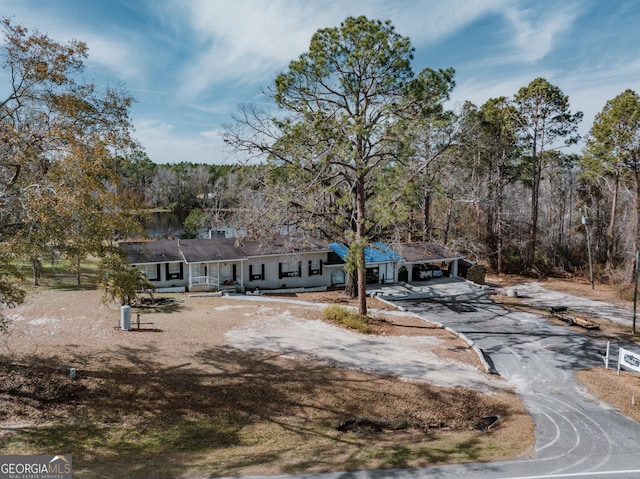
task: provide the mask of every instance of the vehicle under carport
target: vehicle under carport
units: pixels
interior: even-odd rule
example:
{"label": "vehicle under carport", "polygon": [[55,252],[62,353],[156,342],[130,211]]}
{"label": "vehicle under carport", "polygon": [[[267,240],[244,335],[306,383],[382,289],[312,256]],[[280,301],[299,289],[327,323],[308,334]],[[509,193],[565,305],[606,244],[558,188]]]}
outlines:
{"label": "vehicle under carport", "polygon": [[425,281],[431,278],[447,275],[451,277],[458,277],[458,262],[464,257],[459,253],[433,242],[412,242],[410,243],[395,243],[390,246],[402,259],[398,272],[398,277],[399,281],[410,282],[416,282]]}

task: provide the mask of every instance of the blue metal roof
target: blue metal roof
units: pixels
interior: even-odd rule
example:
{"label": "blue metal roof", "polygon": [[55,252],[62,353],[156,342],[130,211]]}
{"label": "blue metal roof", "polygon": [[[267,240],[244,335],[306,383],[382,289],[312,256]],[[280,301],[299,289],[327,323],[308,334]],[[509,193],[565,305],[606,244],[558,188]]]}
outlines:
{"label": "blue metal roof", "polygon": [[348,255],[348,250],[347,246],[341,243],[335,242],[328,244],[328,246],[344,261],[346,261],[347,253]]}
{"label": "blue metal roof", "polygon": [[[373,245],[365,247],[365,263],[380,263],[397,261],[401,260],[401,257],[386,245],[380,242],[373,243]],[[329,247],[345,262],[349,251],[347,246],[341,243],[334,242],[329,244]]]}
{"label": "blue metal roof", "polygon": [[[387,245],[380,242],[376,242],[372,248],[368,248],[373,252],[375,252],[375,258],[385,258],[383,259],[372,259],[372,261],[380,262],[383,261],[399,261],[402,259],[401,256],[394,251]],[[365,248],[365,259],[367,253]]]}

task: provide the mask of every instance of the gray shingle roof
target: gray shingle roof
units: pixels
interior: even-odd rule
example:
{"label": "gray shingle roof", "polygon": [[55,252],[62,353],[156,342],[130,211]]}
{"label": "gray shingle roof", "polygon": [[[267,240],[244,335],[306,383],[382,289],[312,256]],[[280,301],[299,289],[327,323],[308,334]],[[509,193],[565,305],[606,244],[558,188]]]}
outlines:
{"label": "gray shingle roof", "polygon": [[[178,262],[196,263],[205,262],[246,260],[250,256],[265,256],[304,253],[330,253],[331,258],[337,256],[329,246],[320,240],[311,238],[277,235],[272,238],[243,242],[237,238],[194,239],[186,240],[164,240],[120,243],[120,247],[126,252],[130,264],[144,264]],[[394,243],[388,251],[396,253],[408,263],[460,259],[463,255],[438,244],[430,242]],[[335,263],[340,263],[337,257]]]}
{"label": "gray shingle roof", "polygon": [[237,238],[215,238],[213,239],[195,239],[179,240],[179,245],[185,260],[188,263],[242,260],[247,258],[242,250],[236,246]]}
{"label": "gray shingle roof", "polygon": [[410,263],[426,261],[450,260],[464,258],[461,254],[436,243],[430,242],[413,242],[411,243],[395,243],[391,245],[391,249],[400,255],[406,262]]}
{"label": "gray shingle roof", "polygon": [[127,255],[128,260],[130,264],[144,264],[161,263],[180,262],[184,261],[178,247],[177,241],[163,240],[161,241],[122,242],[118,245]]}
{"label": "gray shingle roof", "polygon": [[285,254],[323,252],[330,252],[331,250],[326,243],[313,238],[277,235],[271,238],[243,242],[240,246],[241,250],[248,256],[265,256]]}
{"label": "gray shingle roof", "polygon": [[144,264],[174,262],[185,262],[190,263],[224,261],[241,260],[246,259],[246,255],[236,246],[236,238],[220,238],[214,239],[170,240],[163,240],[136,242],[123,242],[119,245],[126,253],[130,264]]}

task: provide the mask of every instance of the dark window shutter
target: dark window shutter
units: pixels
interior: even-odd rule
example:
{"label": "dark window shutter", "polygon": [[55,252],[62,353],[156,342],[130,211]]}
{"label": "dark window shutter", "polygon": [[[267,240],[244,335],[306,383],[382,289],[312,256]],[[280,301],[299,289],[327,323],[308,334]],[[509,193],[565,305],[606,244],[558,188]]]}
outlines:
{"label": "dark window shutter", "polygon": [[265,264],[262,264],[261,267],[261,280],[265,280]]}
{"label": "dark window shutter", "polygon": [[161,279],[161,265],[158,263],[156,266],[156,270],[157,274],[156,278],[159,282]]}
{"label": "dark window shutter", "polygon": [[279,263],[279,279],[282,279],[283,275],[282,274],[282,263]]}
{"label": "dark window shutter", "polygon": [[302,277],[302,261],[299,261],[298,264],[298,277]]}

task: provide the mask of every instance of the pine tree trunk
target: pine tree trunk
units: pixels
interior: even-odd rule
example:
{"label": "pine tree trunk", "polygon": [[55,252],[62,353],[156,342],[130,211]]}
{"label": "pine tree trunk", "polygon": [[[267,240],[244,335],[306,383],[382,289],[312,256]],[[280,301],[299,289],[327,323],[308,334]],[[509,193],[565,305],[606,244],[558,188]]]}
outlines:
{"label": "pine tree trunk", "polygon": [[[634,232],[634,253],[631,260],[631,265],[634,266],[635,257],[635,253],[640,250],[640,171],[636,167],[633,172],[634,182],[635,204],[635,208],[636,218]],[[633,280],[634,272],[634,267],[630,268],[631,274],[631,280]]]}
{"label": "pine tree trunk", "polygon": [[505,173],[506,153],[503,149],[503,156],[502,161],[498,168],[498,185],[496,195],[496,218],[497,254],[497,274],[503,274],[503,264],[504,260],[503,256],[504,240],[503,215],[503,199],[504,191]]}
{"label": "pine tree trunk", "polygon": [[[615,234],[615,227],[617,220],[616,214],[617,208],[619,188],[619,175],[617,171],[614,177],[614,185],[611,203],[610,220],[606,233],[607,245],[607,250],[606,269],[609,270],[613,269],[614,242]],[[637,196],[637,188],[636,190],[636,198]]]}
{"label": "pine tree trunk", "polygon": [[529,234],[529,242],[527,252],[526,265],[527,269],[531,269],[534,263],[537,246],[537,231],[539,207],[539,192],[542,158],[542,151],[538,156],[537,147],[537,136],[534,135],[533,144],[534,144],[532,158],[532,184],[531,207],[531,218]]}
{"label": "pine tree trunk", "polygon": [[356,241],[359,245],[358,252],[359,257],[357,261],[358,266],[357,271],[357,282],[358,300],[359,314],[363,315],[367,315],[366,288],[366,267],[364,250],[365,228],[365,197],[364,176],[359,176],[356,181]]}
{"label": "pine tree trunk", "polygon": [[426,187],[423,192],[423,241],[428,241],[430,234],[430,215],[431,197],[431,193]]}

